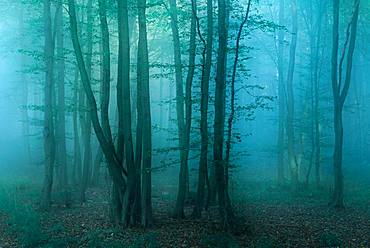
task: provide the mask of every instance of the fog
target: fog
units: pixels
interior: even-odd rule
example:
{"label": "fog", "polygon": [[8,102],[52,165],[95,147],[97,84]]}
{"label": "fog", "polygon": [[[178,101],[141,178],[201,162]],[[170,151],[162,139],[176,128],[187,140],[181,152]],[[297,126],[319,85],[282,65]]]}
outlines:
{"label": "fog", "polygon": [[370,92],[368,73],[370,66],[370,3],[365,0],[336,0],[324,1],[290,0],[196,1],[168,0],[162,1],[140,0],[0,0],[0,172],[0,247],[368,247],[370,243],[370,152]]}

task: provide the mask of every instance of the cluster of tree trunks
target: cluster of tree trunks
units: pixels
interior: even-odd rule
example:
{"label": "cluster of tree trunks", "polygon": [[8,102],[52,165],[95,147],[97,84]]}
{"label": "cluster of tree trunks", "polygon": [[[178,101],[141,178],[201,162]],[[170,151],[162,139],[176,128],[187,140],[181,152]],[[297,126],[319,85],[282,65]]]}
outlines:
{"label": "cluster of tree trunks", "polygon": [[[44,0],[45,47],[44,132],[45,176],[40,205],[46,209],[50,207],[54,175],[56,173],[57,185],[63,193],[64,204],[69,205],[70,183],[79,184],[81,204],[87,200],[85,194],[89,184],[98,184],[99,170],[104,157],[112,183],[112,217],[115,223],[127,226],[141,225],[146,227],[153,225],[152,206],[152,129],[148,40],[146,11],[148,6],[146,0],[136,0],[138,32],[136,66],[136,96],[131,86],[132,62],[130,42],[130,8],[128,0],[117,0],[118,39],[117,98],[117,140],[115,140],[109,118],[111,79],[111,45],[107,13],[107,0],[98,0],[98,9],[100,24],[100,110],[92,85],[94,75],[93,54],[94,21],[93,0],[88,0],[86,6],[86,26],[83,14],[79,21],[74,0],[68,0],[69,28],[76,60],[74,80],[72,121],[74,138],[74,157],[71,174],[67,169],[65,86],[65,73],[63,21],[63,7],[61,2],[55,5],[55,22],[52,21],[51,0]],[[249,1],[237,33],[230,85],[230,105],[226,106],[228,66],[229,18],[229,1],[217,0],[217,30],[218,40],[215,76],[213,163],[209,164],[209,97],[214,41],[213,0],[207,0],[207,26],[206,38],[202,33],[196,0],[191,0],[191,13],[187,73],[184,84],[178,9],[176,0],[169,0],[169,13],[173,43],[173,53],[175,73],[177,131],[180,166],[178,189],[174,217],[184,218],[185,199],[189,196],[189,174],[188,163],[191,144],[192,112],[192,91],[197,59],[197,36],[201,42],[200,113],[200,136],[201,140],[197,192],[193,215],[200,218],[204,209],[217,200],[222,225],[226,228],[232,224],[234,217],[229,190],[229,173],[235,112],[236,82],[243,28],[248,24],[252,1]],[[297,0],[291,0],[292,30],[286,80],[284,76],[284,44],[285,32],[282,27],[278,32],[277,58],[279,107],[277,177],[280,185],[285,182],[284,147],[286,135],[288,162],[292,184],[296,187],[299,182],[299,160],[295,145],[294,108],[294,77],[298,36],[298,21]],[[332,206],[343,207],[343,186],[342,163],[343,129],[342,113],[345,100],[349,89],[355,45],[360,1],[355,0],[353,16],[348,26],[345,43],[341,56],[339,56],[339,0],[333,0],[333,19],[332,84],[334,99],[334,122],[335,136],[334,169],[335,176]],[[320,177],[319,52],[324,4],[320,4],[320,11],[315,20],[311,22],[311,109],[313,118],[311,124],[312,152],[306,182],[308,183],[312,165],[315,164],[316,185],[320,186]],[[279,24],[283,27],[285,20],[285,0],[279,0]],[[94,163],[92,157],[92,127],[99,144]],[[82,43],[83,39],[81,29],[86,32],[86,41]],[[347,65],[343,80],[343,64]],[[230,115],[226,117],[228,106]],[[161,110],[161,123],[164,116]]]}
{"label": "cluster of tree trunks", "polygon": [[[346,34],[344,41],[344,46],[339,54],[340,0],[333,0],[332,46],[331,63],[331,77],[334,102],[334,152],[333,159],[334,183],[333,196],[330,205],[339,208],[343,208],[343,182],[342,165],[343,143],[343,121],[342,117],[343,107],[348,93],[351,80],[352,68],[356,41],[357,27],[360,5],[360,0],[354,0],[353,14],[347,27]],[[298,32],[298,27],[297,4],[296,0],[291,0],[290,4],[292,16],[292,28],[286,86],[284,84],[284,41],[285,31],[281,28],[278,33],[277,59],[278,81],[278,101],[279,111],[277,151],[277,180],[280,185],[284,183],[285,179],[284,153],[285,141],[284,135],[286,130],[287,143],[288,167],[291,173],[291,181],[294,187],[298,186],[299,180],[300,162],[298,157],[299,155],[295,148],[297,140],[294,135],[294,72]],[[310,71],[311,123],[311,152],[308,169],[305,180],[308,185],[313,165],[315,174],[316,187],[320,188],[321,176],[320,177],[321,150],[320,137],[321,139],[320,106],[320,67],[319,63],[320,59],[320,45],[322,38],[322,24],[326,6],[324,2],[319,2],[317,14],[310,13],[310,22],[308,29],[310,36]],[[285,26],[285,0],[279,0],[279,26]]]}
{"label": "cluster of tree trunks", "polygon": [[[52,24],[52,4],[50,0],[44,0],[45,52],[45,118],[44,128],[45,176],[41,202],[41,206],[46,209],[50,207],[54,173],[64,196],[65,205],[69,204],[69,183],[78,184],[80,188],[80,202],[85,203],[87,186],[98,183],[100,163],[105,159],[112,182],[112,215],[114,222],[127,226],[138,225],[149,226],[153,224],[151,194],[152,136],[149,83],[149,58],[147,32],[146,0],[137,0],[138,35],[137,54],[136,97],[134,106],[131,102],[132,93],[130,79],[131,68],[130,45],[129,8],[127,0],[117,0],[118,40],[117,101],[118,130],[116,145],[109,119],[111,68],[111,55],[109,27],[107,19],[107,2],[103,0],[98,1],[101,38],[100,42],[100,111],[92,84],[94,75],[93,60],[94,33],[93,24],[93,0],[88,0],[86,4],[86,17],[83,11],[78,18],[75,0],[67,0],[70,34],[76,61],[74,77],[72,122],[74,139],[74,157],[70,174],[67,169],[65,91],[65,55],[63,25],[63,7],[61,2],[56,4],[54,32]],[[178,191],[174,216],[178,218],[184,218],[185,201],[189,193],[189,175],[188,164],[191,140],[190,136],[192,124],[192,90],[196,66],[197,46],[197,34],[203,45],[201,65],[201,156],[199,162],[199,176],[194,216],[200,217],[203,210],[208,208],[209,204],[217,198],[222,222],[225,227],[229,226],[233,219],[233,213],[228,189],[229,165],[233,124],[235,111],[235,84],[240,42],[243,29],[247,22],[251,4],[249,0],[246,14],[241,23],[236,43],[237,48],[233,64],[231,113],[228,119],[228,134],[226,142],[226,159],[223,158],[226,109],[225,100],[226,88],[229,13],[228,1],[218,0],[218,40],[214,129],[213,166],[208,166],[209,135],[208,126],[209,84],[211,77],[213,50],[213,1],[207,1],[207,37],[203,38],[200,21],[197,15],[197,1],[192,0],[188,66],[184,92],[184,85],[180,35],[176,0],[169,0],[169,13],[173,40],[176,89],[176,107],[179,144],[180,169]],[[99,144],[94,163],[92,157],[92,127]],[[134,140],[132,124],[136,123],[136,136]],[[57,109],[55,117],[53,111],[54,105]],[[54,97],[54,88],[58,90]],[[83,30],[87,37],[82,37]],[[54,80],[54,70],[57,74]],[[206,197],[206,186],[208,193]]]}

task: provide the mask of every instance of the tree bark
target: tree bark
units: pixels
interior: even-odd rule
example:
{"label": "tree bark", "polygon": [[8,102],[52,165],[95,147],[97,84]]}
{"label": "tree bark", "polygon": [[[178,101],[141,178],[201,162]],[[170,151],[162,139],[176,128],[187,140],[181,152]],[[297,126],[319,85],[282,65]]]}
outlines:
{"label": "tree bark", "polygon": [[[278,131],[277,148],[278,152],[277,171],[277,176],[278,184],[281,185],[283,184],[285,179],[284,162],[284,135],[286,112],[286,102],[284,80],[284,37],[285,31],[281,28],[278,33],[278,62],[277,66],[278,72],[278,105],[279,109],[278,116]],[[279,25],[284,27],[285,23],[285,0],[279,0]]]}
{"label": "tree bark", "polygon": [[44,139],[45,169],[44,180],[40,204],[42,209],[48,209],[51,204],[51,194],[53,183],[53,174],[55,158],[55,143],[54,128],[52,108],[53,75],[54,51],[54,43],[52,35],[51,8],[51,4],[50,0],[44,0],[44,22],[45,42],[44,46],[45,66],[45,76],[44,99],[45,103],[44,120],[44,129],[43,131]]}
{"label": "tree bark", "polygon": [[[197,196],[193,214],[195,217],[200,218],[203,209],[206,202],[208,206],[208,204],[210,193],[208,192],[207,202],[204,201],[205,195],[205,187],[207,182],[208,174],[208,113],[209,91],[209,85],[212,63],[213,41],[213,4],[212,0],[207,0],[207,40],[204,39],[201,33],[200,28],[200,21],[198,17],[196,17],[197,21],[197,27],[198,35],[202,42],[204,47],[202,53],[202,64],[201,87],[201,118],[200,123],[201,145],[201,151],[199,163],[198,183],[197,188]],[[207,185],[209,192],[210,190],[209,184]]]}
{"label": "tree bark", "polygon": [[190,139],[192,120],[192,87],[194,76],[195,69],[196,49],[196,20],[195,16],[197,12],[197,4],[196,0],[191,1],[192,8],[190,33],[189,48],[188,69],[185,86],[185,137],[184,158],[186,165],[187,170],[186,171],[186,192],[188,195],[190,190],[189,187],[189,173],[188,164],[190,148]]}
{"label": "tree bark", "polygon": [[138,199],[140,190],[140,184],[138,184],[138,175],[140,175],[137,168],[135,167],[131,125],[131,106],[130,83],[130,51],[129,30],[128,7],[127,0],[118,0],[118,13],[119,35],[119,48],[118,71],[117,93],[118,111],[120,112],[119,127],[119,143],[123,143],[124,150],[120,151],[125,153],[125,160],[128,173],[128,182],[123,204],[124,213],[123,218],[123,223],[126,227],[130,224],[134,225],[138,222],[140,217],[135,206],[141,200]]}
{"label": "tree bark", "polygon": [[[27,162],[30,164],[32,159],[31,156],[31,149],[29,136],[30,136],[29,116],[28,107],[29,93],[28,80],[25,72],[21,72],[20,79],[22,84],[22,110],[21,114],[22,118],[22,134],[24,141],[24,154]],[[25,47],[25,40],[23,36],[26,30],[25,29],[24,10],[24,6],[20,3],[19,10],[19,23],[20,35],[19,40],[20,38],[21,44],[20,46],[23,50]],[[23,54],[20,55],[21,67],[24,71],[26,67],[26,56]]]}
{"label": "tree bark", "polygon": [[141,207],[141,222],[142,226],[147,227],[152,226],[153,222],[151,195],[151,189],[152,185],[151,180],[151,170],[152,148],[151,116],[150,103],[149,76],[149,65],[148,44],[147,37],[146,14],[146,0],[137,0],[138,13],[139,35],[137,65],[137,85],[141,84],[140,91],[140,98],[142,110],[142,172],[142,184]]}
{"label": "tree bark", "polygon": [[[87,188],[91,178],[91,174],[92,168],[91,166],[92,162],[91,139],[91,112],[87,109],[84,117],[83,132],[82,131],[84,148],[83,159],[83,164],[82,179],[80,193],[80,200],[82,204],[86,201],[85,194]],[[93,15],[92,10],[93,6],[92,4],[92,0],[88,0],[87,5],[87,30],[86,28],[87,36],[86,59],[86,68],[88,76],[91,81],[92,71],[92,58],[93,36]],[[84,105],[88,105],[86,98],[84,96]]]}
{"label": "tree bark", "polygon": [[178,23],[177,6],[176,0],[169,0],[170,8],[171,23],[171,27],[173,39],[174,56],[175,70],[176,92],[176,106],[177,122],[179,142],[180,165],[179,182],[178,191],[175,210],[174,213],[174,217],[179,218],[184,218],[184,208],[186,196],[186,187],[188,171],[187,165],[185,148],[186,144],[186,130],[184,116],[184,104],[183,81],[183,74],[181,56],[181,45],[179,35]]}
{"label": "tree bark", "polygon": [[298,173],[298,165],[296,162],[294,143],[295,142],[294,133],[294,89],[293,85],[295,64],[298,33],[298,23],[297,8],[297,4],[296,0],[291,0],[292,24],[292,35],[290,47],[289,64],[287,80],[287,126],[288,152],[288,158],[291,175],[291,179],[294,187],[298,185],[299,176]]}
{"label": "tree bark", "polygon": [[[342,164],[343,142],[343,118],[342,116],[343,108],[348,92],[351,80],[353,59],[356,41],[357,27],[359,12],[360,0],[354,0],[354,13],[347,30],[347,39],[344,46],[342,56],[338,67],[339,32],[339,13],[340,5],[339,0],[333,0],[333,28],[332,63],[332,86],[334,101],[334,128],[335,140],[333,160],[334,176],[334,187],[332,199],[330,205],[339,209],[344,207],[343,196],[344,185],[343,180]],[[347,55],[345,78],[343,88],[342,85],[342,67],[345,55],[345,52],[348,39],[349,39],[349,43]]]}
{"label": "tree bark", "polygon": [[230,114],[228,119],[227,134],[226,146],[225,159],[225,182],[227,186],[228,184],[229,177],[230,157],[232,141],[232,132],[233,124],[235,116],[235,84],[237,69],[239,58],[239,53],[241,36],[243,31],[244,27],[247,23],[250,11],[251,4],[251,0],[248,1],[247,10],[245,16],[242,21],[242,22],[239,27],[238,33],[236,38],[235,53],[235,54],[232,73],[230,95]]}
{"label": "tree bark", "polygon": [[[115,150],[114,145],[110,140],[114,140],[111,138],[109,139],[105,137],[102,127],[99,121],[96,101],[91,87],[90,79],[87,72],[78,36],[77,24],[76,15],[75,4],[74,0],[68,0],[68,4],[71,36],[76,58],[78,64],[85,93],[86,93],[87,101],[90,111],[92,119],[92,124],[99,143],[108,162],[108,169],[111,176],[113,180],[114,189],[118,191],[115,195],[121,200],[126,188],[127,173],[126,169],[122,167],[122,162],[119,160]],[[115,220],[117,221],[117,217]]]}
{"label": "tree bark", "polygon": [[83,90],[82,88],[80,89],[79,80],[79,76],[78,67],[76,64],[75,73],[74,87],[73,94],[73,101],[74,105],[73,112],[73,123],[74,145],[74,157],[72,177],[74,184],[80,183],[82,178],[82,164],[81,155],[80,138],[78,124],[78,111],[79,113],[78,92],[79,90]]}
{"label": "tree bark", "polygon": [[56,134],[57,134],[56,139],[58,154],[58,158],[60,173],[61,178],[60,179],[63,198],[64,203],[66,206],[70,205],[70,195],[68,181],[68,172],[66,144],[66,129],[65,125],[66,121],[65,114],[65,68],[64,49],[63,10],[62,2],[58,2],[57,8],[55,29],[56,27],[56,46],[57,60],[56,67],[57,71],[58,93],[57,117]]}
{"label": "tree bark", "polygon": [[213,149],[215,173],[216,179],[219,210],[222,225],[226,230],[232,223],[234,218],[231,206],[228,200],[228,190],[225,178],[225,169],[223,155],[225,116],[225,98],[226,78],[227,46],[228,37],[227,22],[227,5],[226,0],[218,0],[218,29],[219,43],[217,61],[216,83],[215,102],[214,134],[214,145]]}
{"label": "tree bark", "polygon": [[314,74],[313,78],[314,88],[314,121],[315,135],[314,139],[315,147],[315,179],[316,187],[319,188],[321,183],[320,162],[321,164],[321,144],[320,139],[321,135],[320,126],[320,90],[319,59],[320,53],[319,55],[321,39],[322,25],[322,19],[324,14],[324,10],[326,5],[320,2],[319,7],[319,12],[316,25],[317,29],[316,38],[316,42],[314,50],[314,54],[315,58],[314,63]]}

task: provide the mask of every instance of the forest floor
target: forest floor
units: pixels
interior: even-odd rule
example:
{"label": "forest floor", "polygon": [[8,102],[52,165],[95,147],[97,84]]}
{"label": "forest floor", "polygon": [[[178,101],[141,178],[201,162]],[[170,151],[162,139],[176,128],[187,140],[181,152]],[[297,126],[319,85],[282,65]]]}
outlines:
{"label": "forest floor", "polygon": [[87,202],[83,206],[76,202],[69,208],[55,202],[50,211],[46,213],[38,211],[35,204],[37,197],[36,186],[22,183],[15,183],[11,186],[0,188],[0,247],[134,247],[257,247],[261,248],[276,247],[370,247],[370,200],[369,187],[363,188],[361,195],[347,193],[346,209],[339,211],[329,209],[327,205],[327,194],[322,191],[302,190],[298,193],[275,187],[270,183],[244,183],[242,193],[234,193],[239,200],[234,205],[241,224],[233,233],[227,234],[222,232],[217,221],[217,209],[214,208],[200,220],[195,220],[190,217],[192,208],[189,204],[186,210],[188,218],[183,220],[176,220],[169,217],[173,206],[173,199],[166,198],[174,188],[156,188],[154,192],[153,206],[155,217],[155,227],[146,230],[135,228],[123,230],[111,225],[109,217],[108,191],[100,189],[90,189],[87,193]]}

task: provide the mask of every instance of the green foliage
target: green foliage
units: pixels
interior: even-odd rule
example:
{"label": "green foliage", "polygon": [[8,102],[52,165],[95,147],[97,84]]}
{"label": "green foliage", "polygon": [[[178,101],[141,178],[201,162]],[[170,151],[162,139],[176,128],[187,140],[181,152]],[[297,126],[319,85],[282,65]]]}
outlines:
{"label": "green foliage", "polygon": [[240,246],[239,245],[236,239],[229,234],[221,233],[217,234],[209,235],[202,239],[200,243],[201,245],[201,247],[218,248],[237,248]]}

